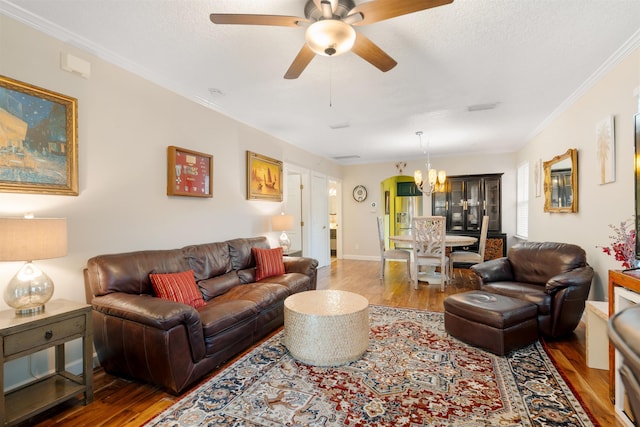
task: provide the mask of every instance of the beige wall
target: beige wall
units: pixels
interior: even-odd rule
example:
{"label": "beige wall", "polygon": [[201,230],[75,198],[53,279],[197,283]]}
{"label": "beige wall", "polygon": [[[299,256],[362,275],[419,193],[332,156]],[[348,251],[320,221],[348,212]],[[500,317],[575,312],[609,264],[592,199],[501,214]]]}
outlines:
{"label": "beige wall", "polygon": [[[595,84],[527,144],[517,155],[518,162],[529,161],[531,171],[537,159],[548,160],[570,148],[578,148],[579,176],[579,212],[574,214],[543,213],[544,197],[531,199],[529,232],[530,240],[571,242],[582,246],[587,252],[588,262],[595,268],[596,276],[591,295],[592,299],[606,299],[609,269],[621,269],[621,264],[595,246],[609,246],[611,231],[609,224],[617,224],[634,216],[634,114],[639,111],[637,91],[640,86],[640,49],[636,49]],[[616,181],[601,186],[598,180],[596,156],[596,124],[610,115],[615,116]],[[533,179],[531,177],[531,194],[535,194]]]}
{"label": "beige wall", "polygon": [[[281,211],[281,203],[245,200],[246,149],[333,177],[341,178],[341,167],[330,160],[310,154],[176,94],[68,44],[43,34],[0,14],[0,75],[67,95],[78,99],[79,197],[0,193],[0,216],[21,216],[28,211],[42,217],[66,217],[68,221],[68,256],[58,259],[36,261],[55,281],[54,297],[85,301],[82,270],[88,258],[97,254],[155,248],[173,248],[194,243],[217,241],[238,237],[265,235],[276,245],[277,234],[270,231],[269,216]],[[213,199],[166,196],[167,149],[170,144],[214,155]],[[32,373],[45,373],[50,366],[46,357],[32,359],[29,367],[26,360],[12,361],[4,383],[10,387],[20,383]],[[91,63],[91,77],[86,79],[60,69],[60,52],[68,52]],[[0,263],[0,290],[6,285],[22,263]],[[68,360],[79,362],[80,350],[78,346]],[[0,298],[0,309],[8,308]]]}
{"label": "beige wall", "polygon": [[[103,253],[155,248],[173,248],[188,244],[267,234],[276,244],[278,236],[271,232],[268,216],[281,210],[281,203],[246,201],[245,196],[246,168],[245,151],[250,150],[331,176],[341,177],[341,168],[331,161],[310,154],[167,90],[87,53],[0,15],[0,74],[73,97],[78,99],[78,140],[80,193],[78,197],[0,193],[0,216],[20,216],[26,212],[34,212],[38,216],[64,217],[68,218],[69,238],[68,256],[60,259],[38,261],[56,283],[55,297],[84,301],[84,291],[81,270],[89,257]],[[169,144],[211,154],[214,158],[213,199],[166,196],[166,151]],[[91,63],[91,77],[86,79],[60,69],[60,52],[69,52]],[[1,263],[0,268],[0,283],[6,283],[19,267],[20,263]],[[7,306],[0,300],[0,309]]]}

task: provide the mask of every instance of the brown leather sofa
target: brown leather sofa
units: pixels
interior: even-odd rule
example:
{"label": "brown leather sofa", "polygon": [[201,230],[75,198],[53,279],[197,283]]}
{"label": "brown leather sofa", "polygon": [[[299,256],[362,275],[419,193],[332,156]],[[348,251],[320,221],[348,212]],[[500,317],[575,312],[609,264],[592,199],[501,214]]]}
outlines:
{"label": "brown leather sofa", "polygon": [[[285,274],[266,278],[255,283],[255,263],[251,247],[270,248],[267,239],[263,237],[235,239],[223,242],[194,245],[172,250],[152,250],[96,256],[88,260],[84,273],[87,299],[92,306],[94,343],[100,363],[106,372],[163,386],[177,395],[219,365],[258,341],[283,324],[284,309],[283,302],[289,294],[316,289],[317,260],[303,257],[284,257]],[[197,284],[207,304],[199,308],[155,297],[149,274],[179,272],[193,269]]]}
{"label": "brown leather sofa", "polygon": [[476,274],[479,286],[482,291],[520,299],[535,304],[537,308],[538,327],[541,334],[547,337],[555,338],[571,333],[579,323],[583,313],[594,273],[592,268],[587,264],[585,251],[577,245],[551,242],[522,242],[511,247],[506,257],[488,261],[472,266],[471,270]]}

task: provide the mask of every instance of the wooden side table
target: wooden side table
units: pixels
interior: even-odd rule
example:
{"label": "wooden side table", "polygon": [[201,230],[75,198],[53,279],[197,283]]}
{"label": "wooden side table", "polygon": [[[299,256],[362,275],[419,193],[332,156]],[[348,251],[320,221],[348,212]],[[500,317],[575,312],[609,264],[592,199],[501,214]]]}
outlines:
{"label": "wooden side table", "polygon": [[[0,336],[2,340],[2,365],[0,369],[0,384],[4,385],[4,362],[20,358],[51,347],[55,347],[55,372],[44,376],[9,392],[0,392],[0,425],[12,425],[23,421],[58,404],[73,398],[80,394],[84,395],[83,403],[87,404],[93,401],[93,370],[92,364],[93,342],[91,323],[91,305],[66,300],[55,300],[47,303],[44,312],[31,316],[17,316],[14,310],[0,311]],[[83,375],[75,375],[65,369],[65,343],[82,337],[83,345]]]}

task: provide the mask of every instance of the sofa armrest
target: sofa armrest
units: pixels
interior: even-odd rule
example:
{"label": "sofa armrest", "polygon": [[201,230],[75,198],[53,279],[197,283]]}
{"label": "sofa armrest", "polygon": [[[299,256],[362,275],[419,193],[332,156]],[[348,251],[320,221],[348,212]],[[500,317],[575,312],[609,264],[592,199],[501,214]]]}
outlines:
{"label": "sofa armrest", "polygon": [[513,274],[510,262],[506,257],[499,258],[487,261],[471,266],[471,270],[480,278],[483,283],[502,281],[513,281]]}
{"label": "sofa armrest", "polygon": [[589,290],[594,273],[592,267],[588,266],[585,266],[563,273],[557,275],[548,280],[544,287],[547,294],[552,294],[562,289],[572,287],[582,287],[586,286]]}
{"label": "sofa armrest", "polygon": [[285,256],[283,257],[285,268],[285,273],[300,273],[309,276],[311,280],[310,289],[316,289],[317,281],[317,270],[318,262],[315,258],[301,257],[295,257]]}
{"label": "sofa armrest", "polygon": [[189,305],[178,303],[147,295],[140,295],[117,292],[93,298],[91,302],[93,309],[104,315],[140,324],[163,331],[167,331],[179,325],[184,325],[190,347],[193,360],[198,361],[204,357],[205,351],[203,329],[198,311]]}

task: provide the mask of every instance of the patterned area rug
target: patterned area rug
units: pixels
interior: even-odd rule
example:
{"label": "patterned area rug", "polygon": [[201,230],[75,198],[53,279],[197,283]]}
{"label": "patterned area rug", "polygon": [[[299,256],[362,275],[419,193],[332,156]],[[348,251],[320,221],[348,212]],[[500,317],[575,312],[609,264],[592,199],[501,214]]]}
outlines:
{"label": "patterned area rug", "polygon": [[148,426],[190,426],[213,425],[236,426],[461,426],[469,427],[490,426],[593,426],[587,414],[553,365],[540,344],[536,343],[502,358],[467,345],[449,336],[444,329],[443,314],[410,309],[370,306],[371,331],[369,348],[360,360],[339,367],[323,368],[309,366],[292,359],[283,344],[283,332],[279,333],[185,396],[150,422]]}

